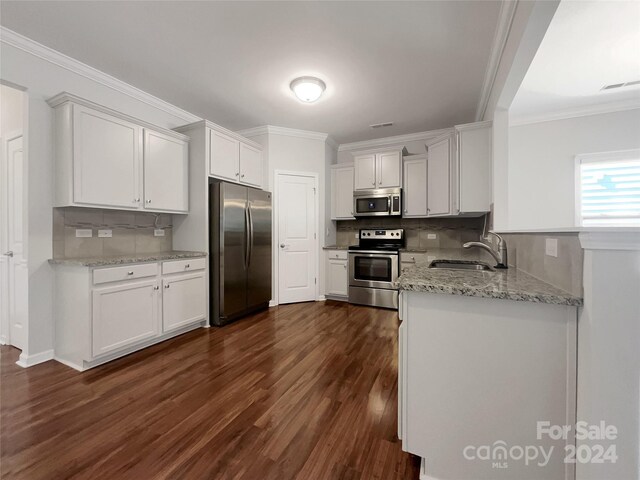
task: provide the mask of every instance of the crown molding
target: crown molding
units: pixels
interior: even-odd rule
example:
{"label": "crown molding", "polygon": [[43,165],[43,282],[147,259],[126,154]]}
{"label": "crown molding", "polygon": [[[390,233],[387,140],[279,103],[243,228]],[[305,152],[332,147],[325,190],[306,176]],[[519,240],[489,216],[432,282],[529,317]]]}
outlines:
{"label": "crown molding", "polygon": [[273,135],[277,135],[317,140],[327,141],[328,137],[326,133],[303,130],[269,125],[261,126],[238,131],[236,133],[245,137],[253,137],[266,134]]}
{"label": "crown molding", "polygon": [[414,141],[426,141],[452,132],[453,128],[442,129],[415,133],[381,138],[344,144],[339,145],[338,150],[339,152],[348,151],[358,151],[378,148],[381,147],[395,146]]}
{"label": "crown molding", "polygon": [[0,42],[9,45],[46,61],[112,89],[169,114],[183,121],[191,123],[201,119],[197,116],[192,114],[157,97],[143,91],[127,83],[70,57],[28,38],[5,27],[0,26]]}
{"label": "crown molding", "polygon": [[640,109],[640,99],[630,99],[621,101],[597,104],[570,108],[548,112],[542,114],[518,115],[510,116],[509,123],[510,126],[518,126],[546,122],[586,116],[595,115],[625,111],[629,110]]}
{"label": "crown molding", "polygon": [[479,121],[484,118],[490,97],[493,90],[498,70],[509,35],[517,7],[518,0],[502,1],[500,8],[498,21],[486,70],[480,97],[476,111],[475,121]]}
{"label": "crown molding", "polygon": [[337,152],[339,147],[339,145],[332,137],[328,136],[327,137],[326,142],[329,146],[331,148],[335,151]]}
{"label": "crown molding", "polygon": [[597,232],[593,231],[580,233],[579,238],[582,248],[586,250],[613,250],[640,251],[640,228],[637,228],[633,231],[603,232]]}

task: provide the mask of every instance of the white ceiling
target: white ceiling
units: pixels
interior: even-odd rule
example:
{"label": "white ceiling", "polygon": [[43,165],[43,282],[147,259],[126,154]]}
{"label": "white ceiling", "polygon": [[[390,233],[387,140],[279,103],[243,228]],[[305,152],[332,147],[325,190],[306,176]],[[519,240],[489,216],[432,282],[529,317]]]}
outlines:
{"label": "white ceiling", "polygon": [[[265,124],[325,132],[341,143],[442,128],[474,120],[499,13],[500,1],[348,2],[88,2],[17,2],[1,1],[1,25],[103,71],[186,110],[236,131]],[[287,85],[294,77],[311,74],[321,77],[327,84],[327,93],[315,104],[303,104],[294,98]],[[393,121],[393,127],[372,130],[370,124]]]}
{"label": "white ceiling", "polygon": [[529,117],[573,109],[577,109],[612,103],[619,105],[636,104],[640,109],[640,85],[604,91],[600,89],[606,85],[640,80],[640,1],[568,1],[561,2],[510,109],[512,119]]}

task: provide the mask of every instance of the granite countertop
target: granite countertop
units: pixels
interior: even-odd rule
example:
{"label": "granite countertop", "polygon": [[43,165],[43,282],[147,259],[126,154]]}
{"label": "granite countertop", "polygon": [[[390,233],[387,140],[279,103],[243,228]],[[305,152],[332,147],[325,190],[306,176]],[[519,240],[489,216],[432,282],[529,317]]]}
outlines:
{"label": "granite countertop", "polygon": [[208,255],[204,252],[190,251],[171,251],[165,252],[139,254],[135,254],[115,256],[106,256],[86,258],[62,258],[50,259],[49,262],[52,265],[67,265],[91,267],[109,266],[125,264],[151,262],[188,258],[203,257]]}
{"label": "granite countertop", "polygon": [[560,289],[544,282],[522,271],[512,267],[506,270],[483,271],[444,269],[430,269],[427,264],[419,264],[404,269],[397,282],[398,289],[409,291],[458,295],[563,305],[578,306],[583,305],[583,300]]}
{"label": "granite countertop", "polygon": [[323,249],[324,250],[348,250],[349,247],[348,246],[340,245],[342,246],[334,245],[331,245],[322,247]]}

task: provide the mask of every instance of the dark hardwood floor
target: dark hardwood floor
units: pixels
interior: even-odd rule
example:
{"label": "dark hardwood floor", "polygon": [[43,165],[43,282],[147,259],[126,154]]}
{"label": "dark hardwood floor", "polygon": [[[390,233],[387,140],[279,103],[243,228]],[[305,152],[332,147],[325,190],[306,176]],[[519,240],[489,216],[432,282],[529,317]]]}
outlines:
{"label": "dark hardwood floor", "polygon": [[15,365],[19,352],[11,347],[1,347],[0,425],[0,470],[2,479],[247,479],[252,480],[285,479],[418,479],[419,459],[403,452],[397,437],[397,312],[330,302],[317,302],[276,307],[222,328],[200,329],[81,374],[53,360],[26,370]]}

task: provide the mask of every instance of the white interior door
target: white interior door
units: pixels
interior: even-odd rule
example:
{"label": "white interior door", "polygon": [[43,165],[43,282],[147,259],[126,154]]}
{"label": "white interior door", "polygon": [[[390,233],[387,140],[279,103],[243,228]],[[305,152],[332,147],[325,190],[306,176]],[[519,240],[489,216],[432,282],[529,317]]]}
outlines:
{"label": "white interior door", "polygon": [[278,303],[290,303],[316,300],[317,267],[316,214],[316,178],[312,177],[299,175],[277,174],[277,206],[278,242],[277,246],[278,254]]}
{"label": "white interior door", "polygon": [[1,288],[0,297],[0,342],[10,344],[22,350],[26,341],[26,326],[28,315],[28,274],[26,252],[26,230],[25,167],[22,135],[12,136],[2,140],[2,157],[0,189],[3,193],[2,198],[2,232],[1,245],[2,255],[0,259],[0,284]]}

